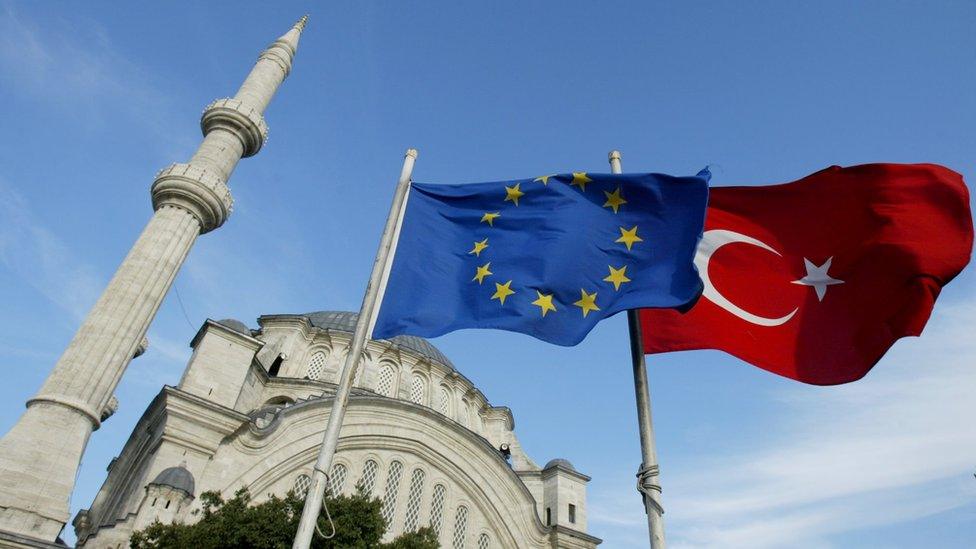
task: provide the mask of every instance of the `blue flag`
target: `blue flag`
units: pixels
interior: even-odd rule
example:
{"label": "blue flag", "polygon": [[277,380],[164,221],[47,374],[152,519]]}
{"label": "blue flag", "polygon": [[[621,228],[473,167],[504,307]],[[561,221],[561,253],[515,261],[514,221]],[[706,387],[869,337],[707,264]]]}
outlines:
{"label": "blue flag", "polygon": [[463,328],[496,328],[524,333],[548,342],[566,346],[578,344],[598,321],[623,310],[642,308],[675,308],[690,304],[703,289],[693,260],[704,222],[710,173],[705,169],[695,177],[676,177],[658,174],[563,174],[503,182],[456,185],[411,184],[386,289],[371,337],[381,339],[403,334],[432,337]]}

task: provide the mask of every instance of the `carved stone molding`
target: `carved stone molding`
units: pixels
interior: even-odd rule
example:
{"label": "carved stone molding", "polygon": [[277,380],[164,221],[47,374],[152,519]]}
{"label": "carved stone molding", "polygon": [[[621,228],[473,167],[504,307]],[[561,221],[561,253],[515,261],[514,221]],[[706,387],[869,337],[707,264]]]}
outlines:
{"label": "carved stone molding", "polygon": [[156,210],[168,205],[184,209],[194,215],[201,224],[201,233],[206,233],[222,225],[229,216],[232,210],[233,200],[229,189],[222,179],[216,175],[191,164],[176,163],[160,171],[151,188],[153,206]]}
{"label": "carved stone molding", "polygon": [[205,135],[217,129],[223,129],[233,134],[240,139],[243,145],[243,157],[249,157],[255,155],[261,148],[268,136],[268,126],[259,110],[238,99],[230,98],[225,98],[214,101],[205,108],[201,120],[201,129]]}

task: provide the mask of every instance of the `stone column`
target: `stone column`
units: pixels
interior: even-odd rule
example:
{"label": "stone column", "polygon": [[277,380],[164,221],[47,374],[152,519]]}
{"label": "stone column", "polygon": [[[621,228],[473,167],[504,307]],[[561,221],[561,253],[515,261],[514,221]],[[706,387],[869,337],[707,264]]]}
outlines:
{"label": "stone column", "polygon": [[154,214],[35,397],[28,401],[25,413],[0,441],[0,530],[46,541],[54,541],[69,518],[69,501],[82,455],[92,431],[100,426],[100,418],[127,366],[138,349],[151,322],[197,237],[222,225],[231,212],[232,198],[226,183],[240,158],[257,154],[268,135],[262,113],[290,69],[306,20],[304,16],[293,28],[264,51],[235,97],[214,101],[205,109],[200,123],[205,137],[194,157],[186,164],[175,164],[159,172],[151,188]]}

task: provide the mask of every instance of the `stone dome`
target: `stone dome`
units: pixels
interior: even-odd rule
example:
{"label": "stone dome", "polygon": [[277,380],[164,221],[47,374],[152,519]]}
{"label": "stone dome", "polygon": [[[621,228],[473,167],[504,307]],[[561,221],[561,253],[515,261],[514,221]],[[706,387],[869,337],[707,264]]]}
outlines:
{"label": "stone dome", "polygon": [[217,323],[222,325],[230,329],[249,336],[251,335],[251,331],[249,327],[241,321],[230,318],[219,320],[218,319]]}
{"label": "stone dome", "polygon": [[572,471],[576,471],[575,467],[567,459],[561,458],[557,458],[551,460],[545,465],[543,469],[549,469],[555,467],[562,467]]}
{"label": "stone dome", "polygon": [[[308,318],[311,325],[315,327],[349,333],[353,333],[358,319],[358,313],[343,311],[318,311],[299,315]],[[424,338],[407,335],[400,335],[389,339],[393,343],[436,361],[454,369],[454,365],[440,350]]]}
{"label": "stone dome", "polygon": [[159,485],[166,486],[183,491],[193,497],[195,486],[195,480],[192,474],[185,468],[182,466],[170,467],[160,472],[149,485]]}

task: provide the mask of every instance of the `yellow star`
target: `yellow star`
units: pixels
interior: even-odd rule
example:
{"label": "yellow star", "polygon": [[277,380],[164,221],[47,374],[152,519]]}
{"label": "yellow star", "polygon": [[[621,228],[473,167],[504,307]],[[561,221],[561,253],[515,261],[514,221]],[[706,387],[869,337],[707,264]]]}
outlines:
{"label": "yellow star", "polygon": [[634,243],[643,241],[643,239],[636,235],[638,227],[635,225],[632,229],[626,230],[622,227],[620,227],[621,235],[615,242],[620,243],[624,243],[629,251]]}
{"label": "yellow star", "polygon": [[581,288],[581,299],[578,301],[573,303],[573,305],[580,307],[584,318],[587,316],[590,311],[600,311],[596,304],[596,299],[597,293],[588,294]]}
{"label": "yellow star", "polygon": [[619,186],[613,193],[603,191],[607,198],[607,200],[603,207],[611,207],[616,214],[620,205],[628,203],[620,194],[621,190]]}
{"label": "yellow star", "polygon": [[620,285],[623,283],[629,282],[632,280],[626,277],[626,264],[622,268],[616,269],[608,265],[610,273],[609,275],[602,280],[604,281],[613,283],[615,290],[619,291]]}
{"label": "yellow star", "polygon": [[488,240],[487,238],[482,241],[474,243],[473,249],[467,253],[473,254],[479,257],[481,252],[488,247]]}
{"label": "yellow star", "polygon": [[505,187],[507,195],[504,201],[510,201],[514,202],[517,207],[519,198],[526,193],[520,191],[520,183],[516,183],[513,187]]}
{"label": "yellow star", "polygon": [[477,271],[475,276],[471,281],[477,280],[479,283],[479,285],[482,284],[484,278],[489,275],[494,274],[489,270],[490,262],[489,262],[482,266],[477,267]]}
{"label": "yellow star", "polygon": [[490,300],[499,299],[501,304],[503,306],[507,297],[515,293],[515,291],[510,289],[510,287],[512,280],[510,280],[504,284],[496,283],[496,290]]}
{"label": "yellow star", "polygon": [[541,182],[545,185],[547,186],[549,177],[553,177],[558,174],[551,174],[549,175],[541,176],[534,179],[535,182]]}
{"label": "yellow star", "polygon": [[545,295],[538,291],[537,292],[537,299],[531,303],[541,308],[541,312],[543,317],[545,317],[548,311],[556,311],[556,308],[552,302],[553,294]]}
{"label": "yellow star", "polygon": [[570,185],[573,186],[579,186],[584,193],[586,184],[593,181],[587,176],[585,172],[573,172],[573,179]]}
{"label": "yellow star", "polygon": [[486,222],[493,227],[493,223],[494,219],[500,217],[500,212],[486,212],[483,216],[480,221],[482,222]]}

